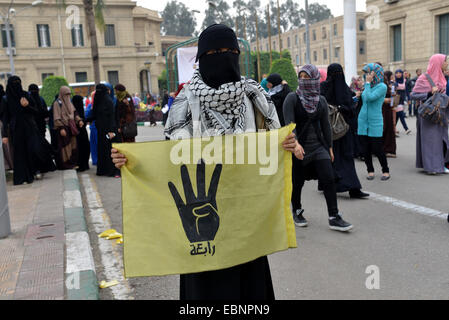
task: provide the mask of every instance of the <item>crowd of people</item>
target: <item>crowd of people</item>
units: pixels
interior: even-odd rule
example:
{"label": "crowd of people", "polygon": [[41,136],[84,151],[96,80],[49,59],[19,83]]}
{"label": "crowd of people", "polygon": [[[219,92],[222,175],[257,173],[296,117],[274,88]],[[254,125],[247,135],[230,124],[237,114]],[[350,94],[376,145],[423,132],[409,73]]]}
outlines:
{"label": "crowd of people", "polygon": [[[110,151],[113,143],[134,142],[137,135],[136,108],[135,99],[126,90],[125,85],[117,84],[114,88],[109,83],[96,85],[95,90],[89,97],[83,97],[79,95],[72,95],[72,89],[66,86],[61,87],[52,104],[48,106],[39,92],[39,88],[36,84],[32,84],[28,87],[28,91],[23,91],[21,79],[15,75],[8,79],[6,90],[0,85],[0,122],[2,133],[2,144],[6,169],[13,171],[13,185],[30,184],[36,179],[41,179],[44,173],[51,171],[73,169],[81,172],[89,169],[90,157],[96,168],[96,174],[100,176],[120,177],[120,172],[114,165],[110,156]],[[47,125],[49,129],[50,142],[46,139]],[[87,128],[90,123],[90,138]]]}
{"label": "crowd of people", "polygon": [[[353,228],[352,224],[344,220],[338,206],[337,193],[348,192],[351,199],[362,199],[370,196],[364,192],[355,167],[355,158],[365,162],[368,181],[376,179],[373,155],[378,158],[382,170],[381,181],[388,181],[391,177],[387,157],[397,158],[396,138],[400,136],[397,125],[400,120],[406,135],[411,133],[406,120],[416,115],[417,127],[416,167],[424,169],[428,174],[448,173],[449,156],[448,147],[448,108],[440,108],[443,122],[435,123],[421,117],[421,107],[437,94],[448,93],[448,57],[439,53],[431,57],[425,74],[419,68],[414,79],[406,70],[385,71],[379,62],[366,64],[360,72],[364,75],[352,79],[351,86],[347,85],[341,64],[332,64],[324,71],[311,64],[304,65],[298,72],[298,88],[293,92],[279,74],[265,75],[261,83],[241,76],[239,62],[240,48],[234,31],[227,26],[215,24],[204,30],[199,37],[197,59],[199,66],[190,81],[179,86],[177,92],[163,95],[161,104],[164,108],[165,139],[191,138],[195,135],[209,135],[212,129],[219,135],[277,129],[294,122],[297,128],[282,143],[283,148],[292,154],[292,190],[291,200],[293,220],[298,227],[308,226],[301,196],[305,181],[318,180],[318,188],[323,191],[328,211],[329,229],[346,232]],[[1,92],[0,114],[3,125],[2,131],[6,162],[14,168],[14,184],[30,183],[36,175],[56,169],[76,169],[81,171],[89,168],[89,149],[98,175],[120,177],[119,169],[127,162],[126,156],[111,147],[112,142],[135,142],[135,107],[142,102],[137,94],[132,97],[123,85],[98,84],[91,98],[84,101],[80,96],[71,97],[71,89],[63,86],[48,111],[36,85],[30,85],[28,92],[23,91],[20,79],[14,76],[10,78],[5,92]],[[275,299],[267,256],[247,263],[220,270],[180,275],[180,299]],[[47,117],[52,139],[50,145],[45,138],[45,126]],[[261,127],[254,119],[259,112],[264,120]],[[151,96],[145,96],[144,103],[155,103]],[[199,130],[193,130],[194,121],[200,121]],[[86,130],[86,123],[90,123],[90,140]],[[228,98],[223,98],[223,92],[229,92]],[[186,138],[186,130],[192,134]]]}

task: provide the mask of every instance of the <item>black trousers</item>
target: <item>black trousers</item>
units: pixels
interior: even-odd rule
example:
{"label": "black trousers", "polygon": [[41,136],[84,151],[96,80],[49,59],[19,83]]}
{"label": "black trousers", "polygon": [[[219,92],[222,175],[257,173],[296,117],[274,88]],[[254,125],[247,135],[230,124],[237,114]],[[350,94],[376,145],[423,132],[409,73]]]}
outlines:
{"label": "black trousers", "polygon": [[304,167],[301,161],[294,158],[293,162],[292,175],[293,188],[292,195],[292,206],[294,211],[302,208],[301,201],[301,194],[305,181],[305,180],[318,179],[319,183],[323,190],[327,205],[329,217],[333,217],[337,216],[338,212],[337,198],[335,178],[334,170],[330,160],[319,160],[313,161]]}
{"label": "black trousers", "polygon": [[382,168],[382,173],[389,173],[389,169],[387,159],[385,153],[383,149],[383,142],[382,137],[377,137],[359,136],[362,147],[363,153],[365,160],[365,165],[366,163],[368,173],[374,173],[375,171],[373,164],[372,155],[374,154],[378,158]]}

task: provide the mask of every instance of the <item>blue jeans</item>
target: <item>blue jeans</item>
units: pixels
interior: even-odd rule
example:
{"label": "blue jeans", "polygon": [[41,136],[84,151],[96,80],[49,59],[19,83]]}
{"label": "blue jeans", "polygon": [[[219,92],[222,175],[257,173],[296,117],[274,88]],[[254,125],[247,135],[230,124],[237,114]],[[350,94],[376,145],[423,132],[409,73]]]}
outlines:
{"label": "blue jeans", "polygon": [[398,111],[396,114],[396,126],[400,118],[403,127],[405,131],[407,131],[409,130],[405,119],[405,112],[403,111]]}

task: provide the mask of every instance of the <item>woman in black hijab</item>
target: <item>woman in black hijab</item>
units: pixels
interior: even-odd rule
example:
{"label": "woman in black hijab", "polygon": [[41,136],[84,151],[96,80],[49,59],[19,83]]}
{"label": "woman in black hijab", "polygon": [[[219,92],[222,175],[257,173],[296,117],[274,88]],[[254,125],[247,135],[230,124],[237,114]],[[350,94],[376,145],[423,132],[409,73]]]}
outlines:
{"label": "woman in black hijab", "polygon": [[[219,136],[227,134],[234,134],[262,129],[278,129],[280,125],[275,107],[265,90],[255,81],[241,77],[240,72],[239,59],[240,51],[238,42],[234,31],[225,25],[214,24],[203,31],[199,37],[197,59],[199,63],[199,70],[195,71],[193,77],[182,89],[171,107],[165,128],[165,136],[173,140],[213,134]],[[263,256],[255,260],[225,269],[196,273],[180,275],[180,300],[274,300],[274,293],[270,269],[267,257]],[[284,149],[291,152],[300,158],[301,148],[292,134],[287,137],[283,144]],[[126,156],[113,149],[112,156],[117,167],[122,167],[126,162]],[[193,128],[196,121],[200,122],[200,126]],[[260,119],[256,114],[260,112]]]}
{"label": "woman in black hijab", "polygon": [[36,106],[37,112],[35,115],[35,120],[40,134],[45,140],[46,128],[46,119],[49,118],[49,112],[46,104],[44,99],[39,95],[39,88],[36,84],[33,84],[29,85],[28,90],[30,94],[33,99]]}
{"label": "woman in black hijab", "polygon": [[96,125],[98,133],[98,153],[97,170],[96,174],[100,176],[120,177],[119,170],[114,165],[110,155],[112,147],[111,141],[117,134],[115,111],[113,101],[110,96],[109,89],[103,84],[98,84],[95,91],[95,95],[91,117],[86,120],[89,122],[96,121]]}
{"label": "woman in black hijab", "polygon": [[[13,168],[13,164],[11,148],[9,144],[10,143],[2,143],[3,153],[4,162],[5,166],[5,170],[12,170]],[[1,102],[6,94],[3,85],[0,85],[0,130],[2,130],[3,126],[2,120],[4,111],[3,108],[6,105],[2,103]]]}
{"label": "woman in black hijab", "polygon": [[268,93],[271,99],[275,105],[276,109],[281,125],[284,126],[285,124],[283,113],[283,104],[287,96],[291,91],[287,83],[285,83],[280,75],[276,73],[272,73],[267,78],[267,86],[269,90]]}
{"label": "woman in black hijab", "polygon": [[45,144],[40,135],[34,118],[38,111],[33,100],[29,94],[22,89],[21,79],[17,76],[13,76],[8,79],[6,94],[6,99],[2,99],[3,121],[3,143],[8,143],[10,138],[12,143],[14,158],[14,167],[13,180],[15,185],[30,183],[34,182],[34,176],[39,170],[41,173],[55,170],[54,164],[50,156],[51,154],[48,143]]}
{"label": "woman in black hijab", "polygon": [[88,134],[86,128],[84,108],[83,97],[79,95],[75,95],[72,99],[72,103],[74,106],[78,115],[83,121],[83,126],[79,128],[79,133],[76,137],[77,141],[78,155],[78,160],[77,164],[78,168],[77,171],[82,172],[89,169],[90,147],[90,143],[88,138]]}
{"label": "woman in black hijab", "polygon": [[354,94],[346,84],[343,68],[340,64],[332,64],[328,66],[327,76],[327,80],[321,84],[321,93],[326,99],[329,104],[337,107],[350,127],[346,135],[339,139],[333,141],[333,150],[335,159],[333,164],[337,175],[337,192],[349,192],[350,198],[364,198],[370,195],[361,191],[362,187],[356,172],[354,160],[354,140],[356,137],[356,112],[355,105],[352,98]]}

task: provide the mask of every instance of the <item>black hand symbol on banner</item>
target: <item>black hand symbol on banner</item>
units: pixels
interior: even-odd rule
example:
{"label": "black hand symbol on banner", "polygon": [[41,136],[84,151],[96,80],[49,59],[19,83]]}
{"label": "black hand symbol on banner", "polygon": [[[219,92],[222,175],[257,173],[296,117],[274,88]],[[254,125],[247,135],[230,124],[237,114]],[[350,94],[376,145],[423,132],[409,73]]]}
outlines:
{"label": "black hand symbol on banner", "polygon": [[168,182],[168,186],[178,209],[182,224],[188,239],[191,243],[205,241],[213,241],[219,227],[219,219],[216,201],[216,195],[222,168],[222,164],[217,164],[214,170],[207,195],[206,194],[205,171],[205,164],[202,158],[197,165],[197,195],[195,196],[187,168],[184,164],[181,167],[181,175],[186,202],[185,204],[178,191],[172,182]]}

